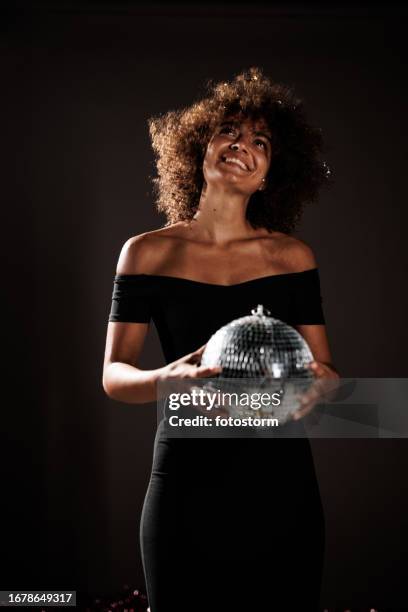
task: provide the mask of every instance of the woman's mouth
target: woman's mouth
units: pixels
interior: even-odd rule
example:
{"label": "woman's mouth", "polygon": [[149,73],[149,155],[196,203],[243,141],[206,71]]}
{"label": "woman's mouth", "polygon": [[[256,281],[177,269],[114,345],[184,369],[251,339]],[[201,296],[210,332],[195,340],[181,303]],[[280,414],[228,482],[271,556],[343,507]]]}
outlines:
{"label": "woman's mouth", "polygon": [[246,172],[250,171],[250,168],[241,160],[236,157],[228,156],[229,155],[224,155],[220,158],[222,162],[230,165],[234,165]]}

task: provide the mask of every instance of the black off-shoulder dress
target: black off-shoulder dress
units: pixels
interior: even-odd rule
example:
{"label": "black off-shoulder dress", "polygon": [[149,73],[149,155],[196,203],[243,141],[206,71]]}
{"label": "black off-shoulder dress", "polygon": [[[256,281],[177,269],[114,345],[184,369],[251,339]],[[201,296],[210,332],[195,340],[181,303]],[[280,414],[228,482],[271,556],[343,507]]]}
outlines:
{"label": "black off-shoulder dress", "polygon": [[[160,424],[155,437],[152,471],[141,518],[140,531],[142,558],[151,612],[199,612],[318,611],[323,564],[325,536],[323,509],[309,439],[296,437],[200,438],[169,438]],[[236,318],[249,314],[257,304],[263,304],[273,316],[290,324],[324,324],[318,268],[307,271],[266,276],[231,285],[219,285],[170,276],[138,274],[115,276],[109,322],[155,322],[167,364],[201,347],[218,328]]]}

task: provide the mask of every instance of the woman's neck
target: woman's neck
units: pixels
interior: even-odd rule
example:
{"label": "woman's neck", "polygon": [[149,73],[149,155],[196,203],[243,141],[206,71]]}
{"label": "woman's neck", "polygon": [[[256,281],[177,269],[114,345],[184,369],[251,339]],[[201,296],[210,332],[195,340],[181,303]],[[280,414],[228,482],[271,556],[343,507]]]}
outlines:
{"label": "woman's neck", "polygon": [[246,218],[246,208],[250,197],[235,191],[224,191],[207,188],[201,195],[198,209],[190,225],[191,230],[204,241],[210,242],[216,246],[222,247],[234,242],[254,237],[259,234],[259,230],[255,230]]}

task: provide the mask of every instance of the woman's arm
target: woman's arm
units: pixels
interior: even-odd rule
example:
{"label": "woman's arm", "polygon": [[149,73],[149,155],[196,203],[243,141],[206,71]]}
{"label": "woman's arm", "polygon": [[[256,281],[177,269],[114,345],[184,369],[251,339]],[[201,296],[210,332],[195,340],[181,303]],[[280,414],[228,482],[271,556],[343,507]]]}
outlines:
{"label": "woman's arm", "polygon": [[[219,373],[220,368],[202,366],[198,365],[205,345],[190,353],[162,367],[151,370],[142,370],[137,365],[144,343],[147,334],[149,323],[143,322],[109,321],[108,325],[103,370],[102,384],[107,395],[113,399],[127,403],[142,403],[153,402],[157,400],[157,384],[159,380],[208,377]],[[152,250],[149,246],[146,235],[141,235],[128,240],[123,247],[118,262],[116,273],[125,275],[139,273],[138,268]]]}
{"label": "woman's arm", "polygon": [[310,347],[314,360],[309,366],[315,377],[315,381],[311,387],[300,399],[301,403],[300,407],[293,416],[294,421],[307,415],[322,398],[331,401],[335,399],[338,386],[339,375],[332,363],[326,330],[324,325],[300,325],[295,327],[306,341]]}
{"label": "woman's arm", "polygon": [[[333,364],[325,325],[323,324],[308,324],[304,325],[296,325],[295,327],[299,333],[303,336],[310,348],[315,361],[332,370],[337,372]],[[313,249],[302,240],[291,236],[287,238],[287,245],[283,255],[284,261],[289,269],[294,272],[300,272],[316,268],[318,265]]]}
{"label": "woman's arm", "polygon": [[142,370],[135,365],[140,355],[148,327],[147,323],[108,322],[108,329],[104,363],[102,384],[107,395],[113,399],[127,403],[145,403],[158,400],[157,381],[175,380],[211,377],[219,374],[222,368],[218,366],[211,367],[199,365],[205,345],[159,368],[152,370]]}
{"label": "woman's arm", "polygon": [[[309,366],[316,380],[311,387],[301,398],[301,407],[293,416],[294,420],[301,418],[310,412],[320,399],[332,400],[335,398],[338,385],[339,374],[333,364],[325,324],[303,324],[295,326],[298,332],[303,336],[310,348],[313,356],[314,361]],[[299,271],[311,269],[317,267],[317,263],[313,252],[309,246],[302,241],[296,239],[292,242],[290,252],[292,265],[295,267],[294,271]]]}
{"label": "woman's arm", "polygon": [[151,370],[142,370],[135,366],[141,353],[148,328],[148,323],[109,322],[107,333],[102,382],[105,392],[113,399],[127,403],[141,403],[152,402],[156,400],[156,386],[157,380],[161,373],[162,368]]}
{"label": "woman's arm", "polygon": [[[103,369],[102,385],[107,395],[113,399],[127,403],[141,403],[152,402],[156,400],[156,386],[157,378],[160,374],[160,369],[154,370],[142,370],[137,367],[147,333],[149,324],[142,322],[108,322]],[[146,256],[147,244],[148,240],[145,233],[127,240],[121,250],[116,269],[116,274],[132,274],[136,272],[135,265],[141,258]]]}

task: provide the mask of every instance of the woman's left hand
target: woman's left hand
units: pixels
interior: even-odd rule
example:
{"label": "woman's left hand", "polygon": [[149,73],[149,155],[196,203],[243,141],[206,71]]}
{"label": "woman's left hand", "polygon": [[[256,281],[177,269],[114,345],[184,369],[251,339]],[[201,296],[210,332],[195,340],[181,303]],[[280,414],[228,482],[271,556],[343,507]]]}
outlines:
{"label": "woman's left hand", "polygon": [[294,421],[298,420],[311,412],[314,407],[322,397],[330,398],[338,386],[339,375],[332,365],[316,361],[311,361],[308,366],[315,376],[315,380],[307,392],[299,396],[300,404],[300,408],[293,413],[292,418]]}

